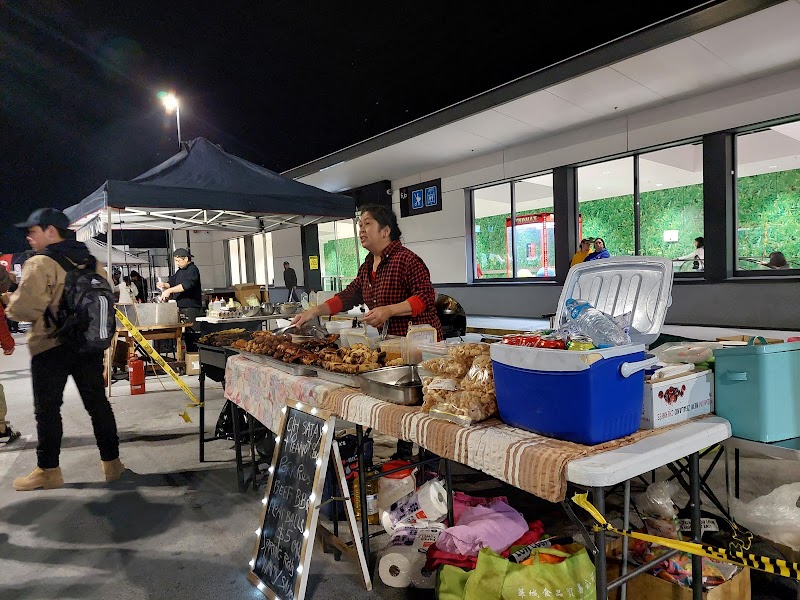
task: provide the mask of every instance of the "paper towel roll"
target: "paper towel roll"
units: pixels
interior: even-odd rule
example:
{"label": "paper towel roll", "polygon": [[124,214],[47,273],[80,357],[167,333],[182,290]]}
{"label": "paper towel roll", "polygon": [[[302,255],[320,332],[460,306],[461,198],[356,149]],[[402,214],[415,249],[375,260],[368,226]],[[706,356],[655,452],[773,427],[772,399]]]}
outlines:
{"label": "paper towel roll", "polygon": [[447,514],[447,499],[445,487],[437,480],[430,480],[418,489],[415,494],[410,494],[393,505],[390,510],[381,514],[381,521],[387,533],[391,534],[396,528],[410,526],[415,527],[420,525],[424,527],[429,523],[439,521]]}
{"label": "paper towel roll", "polygon": [[388,586],[398,588],[406,588],[411,584],[413,572],[421,569],[424,565],[425,555],[414,552],[422,557],[422,565],[417,564],[417,560],[415,555],[408,552],[398,551],[393,551],[385,554],[381,559],[378,566],[379,575],[382,581]]}

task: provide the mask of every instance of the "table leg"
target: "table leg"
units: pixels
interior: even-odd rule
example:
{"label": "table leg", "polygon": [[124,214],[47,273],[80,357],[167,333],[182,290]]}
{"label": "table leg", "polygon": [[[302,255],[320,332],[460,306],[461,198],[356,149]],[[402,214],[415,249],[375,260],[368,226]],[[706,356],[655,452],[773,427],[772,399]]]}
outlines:
{"label": "table leg", "polygon": [[249,435],[250,455],[252,470],[252,478],[253,490],[254,492],[258,490],[257,482],[258,468],[255,445],[255,418],[247,412],[246,419],[247,417]]}
{"label": "table leg", "polygon": [[361,514],[362,542],[363,548],[367,563],[371,570],[372,563],[371,560],[369,527],[367,510],[366,477],[364,446],[365,438],[364,440],[363,427],[357,424],[356,428],[358,452],[358,467],[359,489],[353,491],[359,494],[360,498]]}
{"label": "table leg", "polygon": [[725,457],[724,455],[725,467],[725,475],[726,497],[726,502],[727,514],[730,514],[730,477],[729,458],[728,447],[725,443],[724,448]]}
{"label": "table leg", "polygon": [[449,526],[454,526],[453,493],[451,469],[450,459],[444,458],[445,481],[447,492],[448,520]]}
{"label": "table leg", "polygon": [[230,406],[231,415],[233,426],[235,451],[238,485],[240,492],[244,492],[245,488],[242,457],[241,440],[241,433],[239,423],[239,407],[231,401]]}
{"label": "table leg", "polygon": [[[626,480],[624,486],[624,504],[623,529],[627,532],[630,528],[630,484],[631,484],[630,480]],[[621,576],[625,576],[627,574],[628,566],[627,560],[629,539],[627,536],[623,536],[622,541],[622,555]],[[627,600],[627,583],[623,583],[621,587],[620,600]]]}
{"label": "table leg", "polygon": [[[607,600],[608,596],[606,565],[606,535],[605,530],[601,529],[595,532],[595,544],[597,548],[594,558],[596,573],[596,596],[597,600]],[[596,487],[592,489],[592,497],[594,506],[601,514],[605,516],[605,488],[601,487]]]}
{"label": "table leg", "polygon": [[[695,542],[701,542],[701,522],[700,499],[700,480],[699,453],[693,453],[688,457],[690,474],[690,499],[691,515],[692,535]],[[692,555],[692,580],[693,600],[702,600],[703,593],[702,578],[702,557],[698,555]]]}
{"label": "table leg", "polygon": [[205,425],[205,408],[204,404],[205,400],[205,371],[201,362],[199,377],[199,399],[200,403],[199,410],[199,462],[204,462]]}
{"label": "table leg", "polygon": [[734,494],[735,498],[740,499],[740,452],[739,448],[734,448]]}
{"label": "table leg", "polygon": [[185,359],[184,353],[182,345],[182,340],[183,328],[179,326],[176,331],[176,360],[182,363]]}

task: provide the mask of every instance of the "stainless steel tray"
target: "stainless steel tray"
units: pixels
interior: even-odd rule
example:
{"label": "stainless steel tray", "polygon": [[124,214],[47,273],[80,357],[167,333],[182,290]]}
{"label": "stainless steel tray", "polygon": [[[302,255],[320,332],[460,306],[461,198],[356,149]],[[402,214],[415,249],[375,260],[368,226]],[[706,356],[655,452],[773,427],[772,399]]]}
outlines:
{"label": "stainless steel tray", "polygon": [[399,366],[397,367],[387,367],[359,375],[361,389],[365,394],[400,405],[416,405],[422,403],[422,385],[406,386],[399,386],[393,385],[404,376],[411,374],[411,366]]}
{"label": "stainless steel tray", "polygon": [[348,374],[333,372],[317,366],[316,371],[317,375],[320,379],[341,385],[355,388],[357,389],[361,387],[360,375],[356,374]]}
{"label": "stainless steel tray", "polygon": [[312,366],[286,363],[270,356],[252,353],[244,351],[239,351],[240,354],[251,360],[268,366],[289,374],[297,376],[308,376],[312,377],[317,375],[316,369]]}

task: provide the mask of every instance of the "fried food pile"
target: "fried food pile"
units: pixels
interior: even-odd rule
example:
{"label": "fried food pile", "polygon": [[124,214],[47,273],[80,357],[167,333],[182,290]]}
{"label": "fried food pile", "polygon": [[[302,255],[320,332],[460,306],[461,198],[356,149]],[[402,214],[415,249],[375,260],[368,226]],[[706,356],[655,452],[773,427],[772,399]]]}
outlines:
{"label": "fried food pile", "polygon": [[329,335],[324,338],[294,343],[290,334],[278,335],[265,331],[253,332],[252,339],[235,341],[232,346],[237,349],[256,354],[267,355],[284,362],[306,365],[316,365],[333,372],[349,374],[357,374],[377,369],[384,366],[385,353],[374,350],[363,344],[357,344],[349,348],[339,348],[335,345],[339,335]]}
{"label": "fried food pile", "polygon": [[198,339],[198,343],[217,347],[230,346],[237,340],[248,340],[253,332],[240,328],[234,328],[210,333],[203,336]]}

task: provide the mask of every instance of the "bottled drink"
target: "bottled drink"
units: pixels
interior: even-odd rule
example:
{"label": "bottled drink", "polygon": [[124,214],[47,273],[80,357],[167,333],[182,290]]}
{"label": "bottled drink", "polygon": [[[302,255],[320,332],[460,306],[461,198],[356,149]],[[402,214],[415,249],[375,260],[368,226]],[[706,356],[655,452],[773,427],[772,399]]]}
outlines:
{"label": "bottled drink", "polygon": [[599,348],[617,346],[631,343],[628,335],[607,316],[585,301],[579,301],[571,298],[566,301],[565,306],[567,310],[568,317],[583,334],[591,338],[595,345]]}

